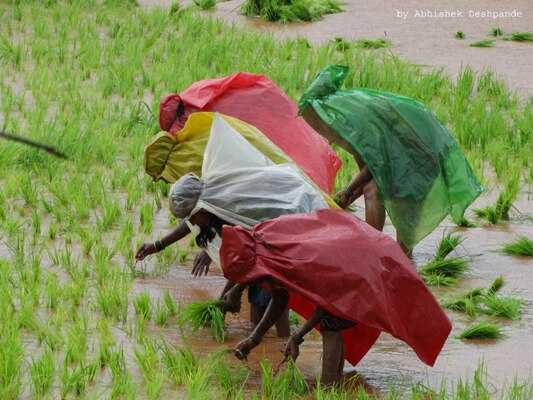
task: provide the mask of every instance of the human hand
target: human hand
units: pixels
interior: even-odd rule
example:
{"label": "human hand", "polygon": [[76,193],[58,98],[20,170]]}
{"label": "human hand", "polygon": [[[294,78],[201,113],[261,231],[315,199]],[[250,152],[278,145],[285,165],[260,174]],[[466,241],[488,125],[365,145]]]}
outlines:
{"label": "human hand", "polygon": [[236,313],[240,311],[242,303],[241,304],[241,300],[242,292],[238,293],[234,290],[230,290],[224,296],[223,295],[221,300],[224,302],[223,307],[223,311],[226,312]]}
{"label": "human hand", "polygon": [[335,194],[336,201],[339,206],[343,209],[346,209],[351,203],[351,196],[343,190],[341,190]]}
{"label": "human hand", "polygon": [[246,361],[247,357],[251,350],[259,344],[254,341],[251,337],[251,336],[241,341],[235,346],[234,350],[234,354],[238,359]]}
{"label": "human hand", "polygon": [[205,275],[207,275],[209,270],[209,267],[212,261],[208,254],[205,250],[204,250],[199,253],[196,256],[193,263],[193,267],[191,273],[192,274],[196,277],[201,276],[205,271]]}
{"label": "human hand", "polygon": [[155,243],[144,243],[140,245],[135,254],[135,259],[139,261],[142,260],[148,256],[157,252],[157,250],[155,246]]}
{"label": "human hand", "polygon": [[289,338],[289,339],[286,343],[284,351],[284,355],[286,359],[290,357],[291,358],[295,361],[298,357],[300,352],[299,349],[299,344],[296,339],[294,335]]}

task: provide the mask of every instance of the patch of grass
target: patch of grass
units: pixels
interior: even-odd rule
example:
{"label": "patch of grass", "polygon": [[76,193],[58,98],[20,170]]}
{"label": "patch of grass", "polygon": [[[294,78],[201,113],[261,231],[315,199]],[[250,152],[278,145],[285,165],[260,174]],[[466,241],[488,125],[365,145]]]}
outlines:
{"label": "patch of grass", "polygon": [[462,243],[464,239],[460,235],[450,232],[445,234],[439,243],[434,260],[442,260],[446,257]]}
{"label": "patch of grass", "polygon": [[489,36],[494,37],[501,37],[503,34],[503,32],[501,28],[499,27],[493,27],[489,33]]}
{"label": "patch of grass", "polygon": [[483,40],[469,44],[470,47],[479,47],[486,48],[493,47],[493,41],[491,40]]}
{"label": "patch of grass", "polygon": [[438,273],[424,273],[421,277],[428,286],[437,286],[451,287],[457,284],[458,280],[455,278],[448,277]]}
{"label": "patch of grass", "polygon": [[464,339],[485,339],[483,340],[496,339],[501,338],[503,335],[501,327],[485,320],[475,324],[465,329],[457,338]]}
{"label": "patch of grass", "polygon": [[461,31],[457,31],[454,36],[457,39],[465,39],[466,37],[466,35]]}
{"label": "patch of grass", "polygon": [[487,308],[484,313],[494,316],[506,318],[514,320],[520,319],[521,315],[521,311],[526,302],[518,298],[511,296],[497,296],[493,294],[487,294],[483,299],[483,303]]}
{"label": "patch of grass", "polygon": [[179,319],[181,323],[189,324],[193,331],[197,331],[200,328],[210,328],[213,338],[220,342],[224,341],[225,332],[224,315],[222,311],[223,302],[219,300],[206,300],[193,302],[183,307],[180,311]]}
{"label": "patch of grass", "polygon": [[196,6],[202,10],[208,10],[213,9],[216,5],[217,1],[215,0],[193,0]]}
{"label": "patch of grass", "polygon": [[368,49],[374,49],[387,48],[392,47],[392,43],[390,40],[384,39],[377,39],[373,40],[367,39],[360,39],[355,42],[356,44],[359,48]]}
{"label": "patch of grass", "polygon": [[514,32],[507,36],[502,39],[504,40],[520,42],[533,42],[533,32]]}
{"label": "patch of grass", "polygon": [[475,224],[466,218],[467,217],[462,217],[458,222],[457,220],[457,225],[464,227],[471,228],[476,227],[476,224]]}
{"label": "patch of grass", "polygon": [[445,276],[445,277],[456,278],[460,276],[469,270],[470,266],[468,260],[463,257],[452,257],[447,259],[437,260],[433,260],[420,270],[421,275],[436,275],[434,274]]}
{"label": "patch of grass", "polygon": [[533,256],[533,240],[525,236],[519,236],[515,242],[509,243],[504,245],[500,251],[507,254],[511,255],[526,256]]}
{"label": "patch of grass", "polygon": [[342,12],[341,7],[345,4],[336,0],[318,0],[314,1],[306,0],[246,0],[241,7],[241,14],[251,17],[257,17],[264,20],[285,23],[289,22],[312,21],[321,19],[323,15]]}

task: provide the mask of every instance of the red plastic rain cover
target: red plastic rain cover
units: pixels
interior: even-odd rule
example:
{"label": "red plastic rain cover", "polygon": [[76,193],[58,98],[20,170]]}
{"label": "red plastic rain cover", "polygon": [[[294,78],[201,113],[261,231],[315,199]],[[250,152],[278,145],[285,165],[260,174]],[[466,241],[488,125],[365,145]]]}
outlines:
{"label": "red plastic rain cover", "polygon": [[296,118],[298,107],[289,97],[266,76],[241,72],[225,78],[198,81],[179,94],[169,94],[163,98],[160,105],[159,122],[161,129],[173,135],[182,129],[191,113],[202,111],[218,112],[241,120],[256,127],[281,149],[326,193],[331,193],[335,176],[342,162],[325,140],[317,133],[300,117]]}
{"label": "red plastic rain cover", "polygon": [[387,332],[407,343],[425,364],[433,365],[451,330],[450,321],[411,263],[396,242],[386,235],[376,230],[353,215],[343,211],[326,209],[307,214],[287,215],[258,224],[251,232],[239,227],[224,226],[222,234],[221,264],[225,277],[231,281],[243,283],[266,276],[270,276],[284,285],[292,295],[288,306],[307,319],[318,305],[334,315],[358,323],[355,327],[344,331],[346,360],[355,366],[371,347],[382,331]]}

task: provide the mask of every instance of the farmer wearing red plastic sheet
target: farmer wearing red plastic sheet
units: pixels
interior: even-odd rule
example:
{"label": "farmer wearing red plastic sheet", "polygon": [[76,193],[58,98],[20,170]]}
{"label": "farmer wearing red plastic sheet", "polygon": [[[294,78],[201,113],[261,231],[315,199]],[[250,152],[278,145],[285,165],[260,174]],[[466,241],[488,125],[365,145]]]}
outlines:
{"label": "farmer wearing red plastic sheet", "polygon": [[433,365],[451,330],[450,321],[401,249],[392,239],[371,227],[351,214],[336,210],[319,210],[308,214],[287,215],[259,224],[251,231],[229,226],[222,226],[221,265],[226,278],[239,283],[226,296],[228,310],[237,309],[240,285],[251,281],[264,280],[272,291],[272,300],[263,319],[249,337],[236,345],[234,355],[244,360],[249,352],[261,342],[261,338],[286,304],[308,320],[288,341],[285,348],[285,356],[296,359],[304,336],[318,324],[323,337],[323,350],[322,381],[326,384],[337,382],[341,378],[344,359],[355,366],[377,339],[382,330],[406,342],[426,364]]}
{"label": "farmer wearing red plastic sheet", "polygon": [[299,103],[300,113],[313,128],[327,139],[354,155],[360,171],[348,185],[338,193],[341,207],[345,208],[362,194],[365,198],[366,221],[380,231],[384,225],[385,209],[397,231],[398,241],[406,251],[410,251],[416,244],[428,234],[449,214],[457,222],[461,220],[466,209],[483,190],[454,138],[429,110],[420,103],[410,98],[370,89],[341,89],[349,68],[341,66],[329,66],[323,70],[305,91]]}

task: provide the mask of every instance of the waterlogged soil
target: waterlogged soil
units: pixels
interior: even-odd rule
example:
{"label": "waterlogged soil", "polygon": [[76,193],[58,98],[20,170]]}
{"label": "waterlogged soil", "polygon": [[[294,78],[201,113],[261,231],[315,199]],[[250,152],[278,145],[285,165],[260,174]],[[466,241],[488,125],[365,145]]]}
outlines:
{"label": "waterlogged soil", "polygon": [[[529,0],[511,0],[503,2],[496,0],[449,0],[445,2],[434,0],[377,0],[373,1],[347,0],[342,13],[327,15],[320,21],[309,23],[274,24],[247,18],[238,13],[242,0],[217,2],[215,9],[203,14],[219,17],[243,27],[271,34],[277,39],[302,36],[314,44],[324,43],[338,37],[350,40],[383,38],[392,41],[391,51],[402,59],[434,68],[443,68],[445,73],[456,77],[461,70],[469,64],[476,72],[491,70],[506,82],[510,89],[516,90],[524,96],[533,96],[533,75],[530,68],[533,63],[533,44],[495,40],[492,48],[470,47],[469,44],[483,40],[491,39],[488,35],[493,27],[499,27],[505,33],[533,31],[533,3]],[[139,0],[143,6],[156,6],[169,7],[175,0]],[[465,36],[463,40],[454,38],[457,31],[463,32]],[[183,0],[182,5],[191,4],[191,0]],[[500,17],[500,13],[508,13],[506,17]]]}

